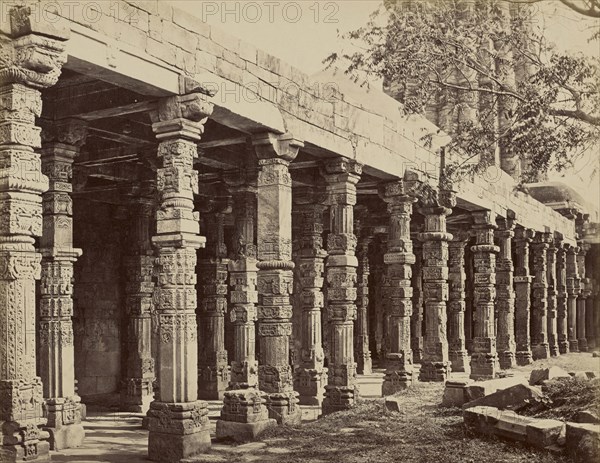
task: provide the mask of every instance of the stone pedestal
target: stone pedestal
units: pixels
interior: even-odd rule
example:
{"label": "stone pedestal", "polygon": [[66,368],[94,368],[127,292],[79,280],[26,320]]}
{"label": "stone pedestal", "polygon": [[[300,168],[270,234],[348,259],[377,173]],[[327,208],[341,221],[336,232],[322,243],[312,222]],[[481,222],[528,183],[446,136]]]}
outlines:
{"label": "stone pedestal", "polygon": [[38,352],[39,371],[44,387],[48,425],[45,429],[50,433],[50,448],[55,451],[80,446],[85,435],[81,424],[80,399],[75,392],[73,331],[71,318],[73,314],[73,266],[82,250],[73,248],[73,227],[71,190],[72,164],[85,140],[86,128],[80,121],[68,120],[60,123],[44,122],[42,151],[42,172],[49,177],[49,190],[43,194],[43,233],[40,242],[42,256],[38,337],[39,341]]}
{"label": "stone pedestal", "polygon": [[530,244],[534,236],[534,231],[530,229],[526,229],[522,227],[517,227],[515,231],[515,248],[516,262],[514,274],[515,302],[515,331],[516,353],[516,361],[518,365],[526,365],[533,362],[531,347],[530,332],[531,302],[531,285],[533,278],[530,274],[530,262],[529,258],[530,248]]}
{"label": "stone pedestal", "polygon": [[323,228],[323,212],[325,207],[317,202],[318,198],[314,198],[308,194],[298,201],[304,203],[298,205],[298,210],[300,222],[299,235],[299,248],[297,254],[297,258],[301,290],[300,296],[301,310],[301,325],[300,330],[301,346],[298,370],[294,372],[294,388],[299,394],[299,403],[303,405],[321,405],[324,395],[327,378],[327,372],[324,366],[324,353],[322,343],[321,311],[324,305],[324,298],[322,290],[324,282],[324,260],[327,255],[323,248],[322,238]]}
{"label": "stone pedestal", "polygon": [[449,355],[452,371],[470,373],[470,367],[468,354],[466,349],[465,328],[465,248],[470,236],[469,232],[454,233],[453,240],[449,242],[449,288],[448,311],[448,333]]}
{"label": "stone pedestal", "polygon": [[322,412],[326,414],[350,408],[354,405],[357,394],[356,381],[356,365],[354,361],[354,348],[353,343],[357,293],[356,287],[358,262],[355,253],[357,241],[353,229],[353,209],[356,202],[356,186],[362,173],[362,165],[343,158],[338,158],[325,162],[324,173],[326,181],[327,202],[329,206],[330,224],[327,245],[328,256],[326,262],[327,290],[327,307],[329,327],[330,353],[328,378]]}
{"label": "stone pedestal", "polygon": [[413,252],[415,256],[415,263],[413,267],[411,285],[413,289],[413,296],[412,300],[413,308],[411,319],[411,349],[413,353],[413,363],[421,363],[423,352],[423,336],[424,314],[423,285],[422,277],[423,259],[423,247],[420,241],[417,239],[413,241]]}
{"label": "stone pedestal", "polygon": [[386,371],[382,388],[382,395],[386,396],[408,387],[414,383],[410,330],[410,326],[412,311],[412,289],[411,285],[412,267],[416,259],[412,251],[412,242],[410,234],[410,226],[413,204],[416,200],[416,191],[420,184],[415,174],[406,174],[403,180],[385,184],[380,188],[380,195],[388,205],[388,211],[390,215],[387,252],[384,256],[386,287],[386,303],[388,318],[388,327],[389,351],[386,357]]}
{"label": "stone pedestal", "polygon": [[[514,212],[512,217],[503,218],[498,221],[499,228],[495,234],[499,244],[500,252],[496,264],[496,309],[498,314],[497,327],[497,350],[501,369],[510,369],[516,365],[515,317],[515,294],[513,288],[513,266],[511,241],[514,234],[513,230],[514,226]],[[511,210],[506,213],[510,214]]]}
{"label": "stone pedestal", "polygon": [[175,462],[197,455],[210,447],[210,440],[207,403],[198,400],[198,349],[196,315],[197,302],[196,283],[197,249],[204,246],[205,238],[199,235],[199,214],[193,210],[193,195],[198,192],[198,177],[192,163],[198,154],[197,145],[203,130],[203,123],[212,111],[212,105],[202,93],[193,93],[186,95],[170,97],[159,101],[158,110],[152,114],[153,129],[159,141],[158,154],[163,166],[157,170],[157,187],[160,197],[156,220],[156,235],[152,238],[157,254],[157,273],[156,306],[159,342],[157,355],[159,368],[157,372],[159,395],[151,404],[148,416],[149,441],[148,452],[150,460],[162,462]]}
{"label": "stone pedestal", "polygon": [[557,299],[557,337],[559,353],[564,354],[569,353],[569,348],[567,322],[567,284],[566,261],[566,251],[565,246],[561,244],[562,238],[555,238],[555,245],[557,249],[556,262],[556,277]]}
{"label": "stone pedestal", "polygon": [[548,358],[550,354],[548,341],[547,320],[547,310],[548,306],[547,291],[548,287],[547,276],[547,252],[551,238],[549,233],[538,233],[536,236],[532,245],[533,253],[533,267],[535,270],[535,276],[533,284],[533,304],[531,321],[532,345],[532,354],[534,360]]}
{"label": "stone pedestal", "polygon": [[289,355],[289,341],[291,334],[291,324],[292,310],[290,296],[293,290],[293,271],[291,234],[292,184],[288,168],[289,164],[296,156],[303,143],[288,135],[280,135],[268,134],[254,136],[252,141],[259,159],[257,221],[258,263],[258,312],[259,358],[259,389],[267,393],[267,404],[270,418],[276,419],[279,424],[298,424],[301,419],[301,411],[298,405],[298,393],[293,390],[293,381]]}
{"label": "stone pedestal", "polygon": [[447,335],[447,303],[449,295],[448,276],[448,242],[454,237],[446,231],[446,216],[450,214],[456,203],[455,193],[450,191],[439,191],[440,199],[428,197],[420,198],[423,206],[419,211],[425,218],[424,232],[418,236],[423,243],[423,284],[425,311],[425,325],[424,350],[419,377],[420,381],[445,381],[450,373],[451,367],[449,357]]}
{"label": "stone pedestal", "polygon": [[[60,28],[59,24],[43,25],[43,33],[38,34],[39,26],[29,8],[9,8],[7,4],[2,13],[8,15],[2,23],[11,30],[2,30],[0,37],[1,56],[0,65],[0,415],[0,462],[49,461],[48,433],[39,428],[44,425],[42,381],[36,375],[36,281],[41,277],[41,257],[35,248],[35,238],[42,236],[42,192],[48,190],[48,179],[42,175],[40,157],[34,150],[41,147],[40,128],[35,126],[36,118],[41,115],[42,103],[40,90],[55,84],[66,59],[65,46],[68,31]],[[72,355],[73,343],[70,305],[62,311],[57,307],[47,307],[45,333],[48,339],[47,350],[55,351],[60,356],[53,363],[66,371],[56,373],[57,383],[47,392],[58,398],[74,397],[74,388]],[[47,266],[45,275],[68,286],[60,291],[61,298],[70,301],[70,276],[67,268],[55,262]],[[77,417],[69,414],[76,408],[74,404],[63,409],[68,414],[63,424],[73,424]],[[63,257],[67,260],[75,257],[70,246]],[[55,288],[45,288],[55,294]]]}
{"label": "stone pedestal", "polygon": [[471,247],[474,257],[474,292],[475,326],[473,344],[473,350],[471,358],[471,379],[492,379],[496,377],[499,366],[496,345],[494,311],[494,302],[496,294],[496,253],[500,250],[494,243],[495,217],[493,211],[480,211],[472,213],[476,238],[476,244]]}
{"label": "stone pedestal", "polygon": [[558,249],[555,245],[555,240],[551,237],[547,254],[547,269],[548,295],[547,324],[549,351],[551,356],[557,356],[559,352],[558,339],[557,301],[557,272],[556,268],[557,252]]}

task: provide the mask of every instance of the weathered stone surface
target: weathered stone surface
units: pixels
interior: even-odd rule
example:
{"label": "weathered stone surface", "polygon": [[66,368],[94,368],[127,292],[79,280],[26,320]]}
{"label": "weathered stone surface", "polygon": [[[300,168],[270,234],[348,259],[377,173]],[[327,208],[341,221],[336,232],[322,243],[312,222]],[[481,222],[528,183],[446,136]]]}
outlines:
{"label": "weathered stone surface", "polygon": [[545,448],[557,445],[559,437],[564,427],[564,423],[558,420],[544,419],[536,419],[527,425],[526,431],[528,443],[537,447]]}
{"label": "weathered stone surface", "polygon": [[484,434],[494,435],[496,431],[495,427],[498,422],[501,412],[494,407],[480,406],[476,406],[463,411],[463,418],[465,426],[470,430]]}
{"label": "weathered stone surface", "polygon": [[588,410],[582,410],[584,411],[579,411],[576,416],[575,420],[577,423],[581,423],[600,424],[600,418],[595,412]]}
{"label": "weathered stone surface", "polygon": [[395,397],[386,397],[385,400],[385,406],[387,410],[394,412],[400,412],[401,410],[401,401],[399,398]]}
{"label": "weathered stone surface", "polygon": [[448,407],[457,406],[457,407],[462,406],[465,402],[465,387],[473,381],[468,380],[466,381],[446,381],[445,386],[444,394],[442,400],[442,406]]}
{"label": "weathered stone surface", "polygon": [[263,432],[267,429],[278,425],[276,419],[268,419],[266,420],[259,421],[252,423],[242,423],[230,421],[218,420],[216,424],[216,436],[217,440],[228,439],[232,439],[238,442],[243,442],[255,439]]}
{"label": "weathered stone surface", "polygon": [[509,438],[513,440],[523,441],[527,441],[527,428],[534,420],[534,419],[523,416],[510,411],[504,411],[499,415],[495,434],[499,436]]}
{"label": "weathered stone surface", "polygon": [[465,386],[465,401],[468,402],[491,394],[499,390],[505,389],[518,384],[527,384],[527,379],[521,376],[517,376],[515,377],[501,378],[499,379],[483,381],[478,381]]}
{"label": "weathered stone surface", "polygon": [[538,369],[533,370],[530,375],[529,382],[530,385],[540,385],[543,381],[548,380],[559,378],[568,378],[571,376],[566,371],[557,366],[553,366],[548,368]]}
{"label": "weathered stone surface", "polygon": [[475,406],[492,406],[502,410],[508,409],[511,410],[518,410],[527,405],[528,401],[539,399],[542,397],[542,392],[538,388],[523,384],[517,384],[508,388],[499,390],[491,394],[464,404],[463,408],[469,408]]}
{"label": "weathered stone surface", "polygon": [[569,455],[573,458],[575,462],[586,463],[597,461],[600,454],[600,425],[567,422],[566,427],[566,448]]}

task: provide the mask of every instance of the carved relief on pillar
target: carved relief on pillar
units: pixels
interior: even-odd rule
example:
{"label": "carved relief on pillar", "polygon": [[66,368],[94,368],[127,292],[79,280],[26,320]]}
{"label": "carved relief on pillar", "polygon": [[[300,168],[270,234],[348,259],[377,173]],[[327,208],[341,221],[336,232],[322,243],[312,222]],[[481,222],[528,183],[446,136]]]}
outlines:
{"label": "carved relief on pillar", "polygon": [[423,352],[423,341],[424,309],[423,284],[422,276],[423,262],[423,246],[421,241],[417,238],[419,234],[415,234],[413,241],[413,252],[415,256],[415,263],[413,267],[411,285],[413,289],[413,296],[412,301],[413,309],[411,319],[411,348],[413,355],[413,363],[421,363]]}
{"label": "carved relief on pillar", "polygon": [[369,319],[368,315],[369,299],[369,277],[370,273],[369,252],[370,245],[373,240],[373,229],[364,224],[367,219],[368,211],[363,210],[360,218],[355,219],[355,229],[358,240],[357,249],[357,257],[358,261],[357,274],[357,315],[355,323],[355,332],[354,341],[355,356],[357,364],[357,373],[367,375],[372,373],[372,362],[369,344]]}
{"label": "carved relief on pillar", "polygon": [[[5,462],[28,461],[47,461],[49,446],[46,434],[41,432],[38,426],[45,424],[42,411],[43,401],[42,381],[36,375],[35,281],[41,278],[41,256],[34,248],[35,238],[42,235],[42,192],[48,190],[48,180],[42,173],[39,153],[33,151],[41,147],[40,128],[34,124],[41,113],[42,103],[40,90],[55,84],[67,57],[65,50],[68,31],[57,24],[41,33],[29,7],[16,7],[3,10],[8,16],[4,23],[11,29],[0,35],[0,293],[0,422],[2,426],[0,456]],[[52,306],[50,297],[45,310],[49,321],[44,330],[54,347],[68,351],[72,348],[72,332],[69,328],[70,306]],[[61,281],[63,288],[45,287],[64,300],[70,287],[69,270],[59,265],[54,265],[45,272],[46,281]],[[52,394],[75,392],[66,381],[66,391],[58,390]],[[76,405],[66,405],[65,410],[71,414]]]}
{"label": "carved relief on pillar", "polygon": [[537,234],[532,245],[533,253],[533,267],[535,270],[535,275],[533,285],[533,298],[531,323],[532,343],[532,353],[534,360],[548,358],[550,354],[548,339],[548,324],[547,320],[548,314],[548,293],[547,268],[548,264],[547,257],[547,252],[552,239],[550,233],[543,232]]}
{"label": "carved relief on pillar", "polygon": [[494,245],[495,215],[491,210],[476,211],[472,215],[474,222],[473,228],[476,236],[476,243],[472,248],[474,260],[474,297],[475,323],[470,379],[492,379],[496,376],[499,366],[496,345],[494,310],[494,302],[496,294],[496,255],[499,251],[498,247]]}
{"label": "carved relief on pillar", "polygon": [[450,373],[450,365],[447,336],[447,303],[449,294],[448,279],[448,242],[453,238],[446,228],[446,217],[452,213],[452,209],[456,204],[456,192],[442,189],[438,192],[423,188],[420,200],[422,207],[418,210],[425,218],[424,232],[419,234],[419,238],[423,243],[423,285],[425,309],[425,326],[424,349],[419,379],[423,381],[445,381]]}
{"label": "carved relief on pillar", "polygon": [[567,249],[566,264],[566,276],[567,298],[567,329],[569,348],[570,352],[579,352],[579,345],[577,337],[577,299],[581,291],[579,273],[577,263],[577,255],[580,250],[578,247],[569,246]]}
{"label": "carved relief on pillar", "polygon": [[548,287],[547,296],[548,300],[547,313],[547,324],[549,351],[551,356],[557,356],[559,352],[558,339],[557,303],[557,260],[557,254],[558,248],[555,244],[555,240],[553,236],[551,236],[547,253],[547,279]]}
{"label": "carved relief on pillar", "polygon": [[470,368],[468,354],[466,348],[465,325],[465,312],[466,308],[465,297],[465,282],[466,278],[465,265],[465,248],[470,238],[470,232],[462,230],[453,234],[453,239],[449,243],[449,257],[448,261],[449,273],[448,323],[448,332],[449,355],[452,371],[470,373]]}
{"label": "carved relief on pillar", "polygon": [[556,287],[557,297],[556,301],[557,313],[557,338],[559,353],[564,354],[569,352],[568,332],[567,321],[567,284],[566,261],[567,251],[565,245],[561,244],[563,239],[561,235],[555,235],[555,240],[554,245],[557,249],[556,260]]}
{"label": "carved relief on pillar", "polygon": [[356,365],[354,359],[354,321],[356,317],[357,281],[357,271],[358,261],[355,255],[357,242],[353,227],[354,206],[356,202],[356,186],[362,173],[362,165],[344,158],[337,158],[325,163],[323,173],[326,180],[327,203],[329,207],[330,223],[327,245],[328,255],[326,263],[327,295],[327,309],[329,329],[330,352],[328,380],[323,408],[325,414],[353,407],[357,394],[356,383]]}
{"label": "carved relief on pillar", "polygon": [[494,232],[499,245],[500,250],[496,264],[496,311],[498,315],[497,324],[497,349],[500,367],[504,369],[509,369],[515,366],[516,362],[515,317],[515,293],[513,287],[513,274],[514,270],[512,254],[512,238],[514,234],[514,213],[509,210],[506,218],[502,218],[497,221],[499,228]]}
{"label": "carved relief on pillar", "polygon": [[586,300],[591,293],[590,280],[586,274],[586,264],[585,266],[587,252],[589,251],[590,245],[583,241],[577,242],[580,250],[577,256],[577,265],[580,278],[580,286],[581,290],[577,299],[577,336],[579,351],[582,352],[587,352],[588,346],[586,335],[587,330],[586,325]]}
{"label": "carved relief on pillar", "polygon": [[528,229],[518,226],[515,231],[515,254],[516,258],[515,263],[514,279],[515,295],[515,323],[516,361],[518,365],[526,365],[532,363],[533,359],[531,349],[530,328],[531,312],[531,285],[533,278],[530,274],[530,245],[536,233],[531,229]]}
{"label": "carved relief on pillar", "polygon": [[385,274],[384,279],[385,285],[385,301],[388,324],[387,328],[388,350],[385,360],[386,364],[386,371],[382,391],[383,396],[392,394],[413,384],[414,380],[410,330],[412,311],[412,266],[415,262],[413,247],[410,231],[411,216],[421,182],[415,174],[407,172],[402,180],[384,184],[380,189],[380,195],[387,204],[390,217],[388,232],[387,251],[384,255]]}
{"label": "carved relief on pillar", "polygon": [[288,166],[296,156],[303,143],[288,134],[279,136],[269,133],[264,135],[254,136],[252,142],[259,160],[257,234],[258,250],[258,330],[260,350],[259,367],[259,388],[268,394],[267,404],[270,417],[282,424],[298,423],[301,418],[301,412],[298,406],[298,393],[293,390],[293,379],[289,356],[289,341],[291,334],[292,307],[290,297],[293,290],[293,269],[291,241],[292,184]]}

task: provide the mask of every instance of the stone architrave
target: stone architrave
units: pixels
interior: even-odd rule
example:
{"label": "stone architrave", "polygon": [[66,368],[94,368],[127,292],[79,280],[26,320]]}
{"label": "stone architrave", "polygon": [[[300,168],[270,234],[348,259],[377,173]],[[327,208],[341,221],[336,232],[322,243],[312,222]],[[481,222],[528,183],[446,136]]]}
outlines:
{"label": "stone architrave", "polygon": [[153,279],[155,258],[151,240],[151,230],[155,207],[154,201],[151,196],[154,191],[154,185],[148,185],[143,194],[131,201],[129,222],[130,226],[129,241],[127,247],[129,251],[124,258],[126,278],[125,291],[125,303],[128,327],[127,336],[127,345],[126,376],[123,382],[121,394],[121,406],[123,410],[146,414],[153,398],[153,385],[155,378],[155,365],[152,353],[152,314],[154,302],[152,298],[155,285]]}
{"label": "stone architrave", "polygon": [[566,263],[566,276],[567,298],[567,328],[569,347],[569,352],[579,352],[579,346],[577,336],[577,299],[581,291],[579,272],[577,262],[577,255],[580,251],[578,247],[569,246],[567,250]]}
{"label": "stone architrave", "polygon": [[547,252],[551,238],[550,233],[543,232],[537,234],[532,245],[533,255],[533,267],[535,270],[535,276],[533,284],[533,298],[531,322],[532,347],[533,360],[549,358],[549,349],[547,323],[548,298],[547,265]]}
{"label": "stone architrave", "polygon": [[257,206],[258,282],[259,388],[268,395],[267,402],[270,418],[276,419],[279,424],[295,424],[301,421],[301,411],[298,405],[298,393],[293,390],[293,378],[289,355],[290,347],[292,307],[290,297],[293,290],[292,233],[292,184],[288,166],[297,155],[303,143],[289,134],[279,135],[267,133],[253,136],[252,142],[259,161]]}
{"label": "stone architrave", "polygon": [[389,219],[387,251],[384,256],[385,274],[385,301],[388,320],[387,333],[389,350],[385,358],[386,370],[382,390],[382,396],[390,395],[412,385],[414,381],[410,329],[412,310],[412,289],[411,285],[412,267],[416,259],[412,251],[412,240],[410,234],[410,226],[413,204],[417,200],[416,195],[421,183],[416,175],[407,172],[402,180],[387,183],[381,186],[379,194],[388,205]]}
{"label": "stone architrave", "polygon": [[448,261],[449,273],[448,323],[448,327],[447,331],[448,335],[449,355],[452,371],[470,373],[470,367],[468,353],[466,348],[465,325],[465,311],[466,307],[465,298],[465,283],[466,279],[465,264],[465,249],[470,237],[470,233],[466,231],[454,233],[453,239],[448,243],[449,247],[449,257]]}
{"label": "stone architrave", "polygon": [[[41,255],[35,250],[35,238],[42,236],[42,192],[48,190],[48,178],[42,174],[40,154],[33,151],[41,147],[40,128],[35,125],[42,108],[41,90],[55,84],[67,57],[65,50],[68,31],[57,24],[39,24],[29,7],[6,7],[1,13],[8,16],[1,23],[11,29],[0,32],[0,434],[0,460],[4,462],[49,461],[48,433],[39,428],[47,423],[43,415],[43,394],[50,398],[63,398],[64,403],[55,402],[52,408],[64,406],[65,414],[63,423],[75,423],[77,403],[66,403],[75,397],[73,370],[73,342],[69,303],[71,282],[68,266],[48,265],[44,277],[44,285],[51,280],[66,286],[56,289],[60,294],[60,301],[68,301],[64,307],[48,305],[44,315],[49,323],[44,331],[50,337],[47,351],[54,350],[62,356],[53,363],[65,370],[51,376],[56,382],[43,391],[41,379],[36,375],[36,281],[41,278]],[[67,249],[57,249],[74,259],[77,255],[69,245]],[[55,294],[55,289],[46,287],[46,294]],[[55,248],[62,242],[57,240]]]}
{"label": "stone architrave", "polygon": [[567,250],[562,243],[562,236],[555,236],[555,247],[557,248],[556,261],[556,279],[557,301],[557,337],[559,353],[564,354],[569,353],[569,348],[567,324],[567,284],[566,261]]}
{"label": "stone architrave", "polygon": [[516,257],[514,274],[515,300],[515,330],[516,352],[516,361],[518,365],[526,365],[532,363],[533,359],[531,349],[530,326],[531,312],[531,285],[533,278],[530,274],[530,244],[535,234],[533,230],[518,226],[515,231],[515,253]]}
{"label": "stone architrave", "polygon": [[369,278],[370,272],[369,251],[369,247],[373,239],[372,228],[364,225],[365,217],[355,220],[355,229],[358,240],[356,256],[358,260],[357,277],[357,315],[355,325],[355,332],[354,343],[355,357],[357,364],[357,373],[367,375],[372,373],[372,362],[369,344],[368,305],[369,307]]}
{"label": "stone architrave", "polygon": [[413,306],[413,310],[411,318],[411,349],[413,353],[413,363],[420,363],[422,358],[423,350],[423,334],[424,312],[423,289],[422,273],[423,263],[423,245],[421,241],[417,239],[413,239],[413,252],[415,256],[415,263],[413,266],[413,272],[411,284],[413,291],[413,296],[412,300]]}
{"label": "stone architrave", "polygon": [[591,245],[582,241],[578,246],[580,251],[577,256],[577,264],[580,280],[580,291],[577,299],[576,308],[577,327],[576,332],[578,343],[579,352],[587,352],[588,346],[586,335],[586,300],[591,293],[590,279],[586,277],[586,267],[585,262],[587,253]]}
{"label": "stone architrave", "polygon": [[54,450],[79,447],[83,441],[84,431],[81,422],[81,400],[75,392],[73,331],[71,319],[73,315],[73,267],[82,250],[73,248],[73,227],[71,190],[72,165],[85,141],[87,126],[80,120],[63,120],[63,121],[43,124],[41,157],[42,171],[49,178],[49,189],[42,195],[43,215],[43,231],[40,243],[40,250],[42,255],[39,309],[38,340],[39,373],[42,381],[48,422],[45,428],[50,434],[50,447]]}
{"label": "stone architrave", "polygon": [[199,250],[200,258],[198,264],[198,290],[199,302],[197,314],[199,337],[198,378],[199,398],[207,400],[222,400],[224,392],[229,387],[230,377],[230,369],[228,363],[228,354],[225,348],[225,317],[227,310],[227,300],[228,290],[227,286],[228,270],[227,248],[225,244],[224,229],[224,222],[225,216],[230,210],[227,205],[218,204],[214,207],[219,210],[214,211],[207,219],[205,233],[207,237],[206,248]]}
{"label": "stone architrave", "polygon": [[354,360],[354,320],[356,316],[356,307],[357,291],[356,286],[358,261],[355,255],[357,241],[353,229],[354,224],[353,215],[356,202],[356,186],[362,173],[362,165],[351,160],[339,157],[326,162],[323,171],[326,181],[327,205],[329,206],[330,224],[327,245],[328,256],[326,262],[327,296],[327,307],[329,330],[330,354],[327,385],[322,409],[323,415],[353,407],[358,393],[356,382],[356,364]]}
{"label": "stone architrave", "polygon": [[294,389],[299,392],[299,403],[303,405],[321,405],[324,395],[327,378],[327,371],[324,367],[324,354],[322,342],[322,330],[321,319],[324,302],[323,288],[326,251],[324,250],[322,237],[323,229],[323,213],[326,207],[319,203],[319,199],[308,195],[297,207],[300,221],[297,258],[301,290],[300,297],[301,321],[300,325],[301,343],[299,366],[294,373]]}
{"label": "stone architrave", "polygon": [[559,354],[558,337],[557,302],[557,253],[558,249],[552,236],[551,237],[547,253],[547,276],[548,288],[547,293],[548,297],[547,320],[547,325],[549,350],[550,356],[556,356]]}
{"label": "stone architrave", "polygon": [[151,114],[153,123],[152,128],[159,142],[158,155],[163,164],[157,171],[157,188],[160,198],[156,218],[156,233],[152,240],[157,252],[157,270],[156,307],[159,343],[157,355],[159,368],[157,372],[159,392],[148,411],[148,425],[149,433],[148,450],[149,458],[155,461],[176,461],[195,456],[211,446],[207,403],[198,399],[198,351],[196,313],[197,303],[196,280],[197,249],[204,246],[205,238],[199,235],[199,213],[194,211],[194,193],[198,193],[198,176],[192,165],[198,154],[197,144],[203,132],[204,124],[214,107],[205,94],[200,92],[165,98],[159,101],[157,110]]}
{"label": "stone architrave", "polygon": [[474,299],[475,321],[470,379],[492,379],[496,377],[499,368],[496,344],[494,312],[494,302],[496,294],[496,255],[500,248],[494,245],[495,216],[491,210],[476,211],[472,215],[474,223],[473,227],[476,237],[476,244],[472,247],[474,266]]}
{"label": "stone architrave", "polygon": [[508,217],[496,221],[499,227],[495,234],[499,244],[500,250],[496,263],[496,310],[498,314],[497,327],[497,349],[500,368],[505,369],[513,368],[516,364],[515,318],[515,293],[513,287],[513,277],[512,238],[514,234],[514,213],[507,211]]}

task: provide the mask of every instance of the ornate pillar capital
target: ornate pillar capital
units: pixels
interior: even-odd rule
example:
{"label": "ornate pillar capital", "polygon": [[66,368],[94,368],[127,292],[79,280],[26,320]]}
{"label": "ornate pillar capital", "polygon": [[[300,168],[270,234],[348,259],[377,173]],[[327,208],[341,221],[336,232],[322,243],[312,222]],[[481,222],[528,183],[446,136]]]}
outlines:
{"label": "ornate pillar capital", "polygon": [[[173,139],[199,141],[204,129],[204,125],[208,118],[212,113],[214,106],[208,95],[201,93],[191,93],[184,95],[178,95],[164,98],[159,100],[157,110],[150,113],[152,124],[152,128],[158,141]],[[169,156],[169,150],[159,150],[159,156],[164,157]],[[197,157],[197,149],[194,149],[195,153],[194,157]]]}
{"label": "ornate pillar capital", "polygon": [[259,165],[261,165],[261,161],[268,161],[271,163],[277,159],[286,165],[295,159],[299,151],[304,145],[302,141],[296,138],[290,133],[280,135],[269,132],[261,134],[257,134],[252,137],[252,144],[255,148],[256,154],[259,160]]}

